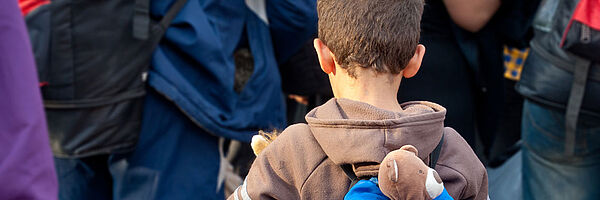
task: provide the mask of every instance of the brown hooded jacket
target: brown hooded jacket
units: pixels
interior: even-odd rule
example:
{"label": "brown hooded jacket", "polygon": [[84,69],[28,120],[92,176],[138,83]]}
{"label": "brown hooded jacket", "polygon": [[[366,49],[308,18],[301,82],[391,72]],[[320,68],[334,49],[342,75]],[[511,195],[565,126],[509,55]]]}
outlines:
{"label": "brown hooded jacket", "polygon": [[429,160],[429,155],[438,144],[444,133],[444,139],[441,152],[435,169],[440,175],[449,194],[456,199],[473,199],[482,200],[487,199],[487,172],[465,140],[454,130],[443,126],[446,109],[439,105],[429,102],[409,102],[402,104],[403,112],[394,112],[377,108],[365,103],[344,99],[332,99],[323,105],[312,110],[306,117],[308,124],[297,124],[289,127],[258,156],[243,184],[228,199],[280,199],[284,200],[301,199],[342,199],[347,192],[351,182],[339,165],[352,163],[356,176],[377,176],[378,165],[388,153],[407,144],[415,146],[419,152],[419,156],[426,164]]}

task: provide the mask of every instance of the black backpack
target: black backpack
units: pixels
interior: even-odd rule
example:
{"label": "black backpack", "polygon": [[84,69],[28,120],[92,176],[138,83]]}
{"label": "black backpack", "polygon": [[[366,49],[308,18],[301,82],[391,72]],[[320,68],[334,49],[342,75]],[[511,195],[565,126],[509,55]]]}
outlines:
{"label": "black backpack", "polygon": [[56,157],[81,157],[93,155],[130,151],[134,148],[140,131],[143,97],[145,93],[145,81],[152,54],[167,28],[188,0],[176,0],[162,19],[154,19],[149,15],[150,0],[142,0],[128,1],[124,0],[94,1],[57,0],[38,8],[26,16],[26,20],[37,64],[41,90],[43,96],[52,148]]}
{"label": "black backpack", "polygon": [[545,105],[555,107],[566,111],[565,132],[565,151],[566,155],[573,155],[574,151],[577,122],[580,113],[600,118],[600,107],[598,103],[600,99],[600,30],[596,30],[584,23],[573,19],[579,11],[578,8],[586,7],[588,9],[600,9],[600,7],[593,7],[589,0],[543,0],[533,24],[535,31],[535,36],[531,43],[531,52],[522,71],[521,78],[516,87],[517,91],[529,99]]}

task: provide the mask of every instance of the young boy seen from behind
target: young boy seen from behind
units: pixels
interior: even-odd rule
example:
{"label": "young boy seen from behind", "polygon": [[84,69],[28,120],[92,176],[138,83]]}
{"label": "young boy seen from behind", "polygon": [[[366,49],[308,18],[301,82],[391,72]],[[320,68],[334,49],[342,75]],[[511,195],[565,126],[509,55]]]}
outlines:
{"label": "young boy seen from behind", "polygon": [[409,144],[417,148],[419,158],[427,164],[430,160],[430,154],[441,142],[441,148],[435,168],[443,181],[448,193],[456,199],[487,199],[487,175],[485,169],[464,139],[454,130],[443,126],[446,109],[434,103],[422,101],[399,104],[396,97],[402,78],[409,78],[415,75],[419,69],[425,50],[424,45],[419,45],[420,21],[424,4],[423,0],[318,0],[319,26],[319,39],[315,39],[314,43],[323,71],[328,74],[335,97],[307,114],[307,124],[298,124],[290,126],[257,157],[243,185],[239,187],[229,199],[343,199],[352,183],[341,166],[350,166],[351,171],[360,178],[376,177],[380,163],[387,153]]}

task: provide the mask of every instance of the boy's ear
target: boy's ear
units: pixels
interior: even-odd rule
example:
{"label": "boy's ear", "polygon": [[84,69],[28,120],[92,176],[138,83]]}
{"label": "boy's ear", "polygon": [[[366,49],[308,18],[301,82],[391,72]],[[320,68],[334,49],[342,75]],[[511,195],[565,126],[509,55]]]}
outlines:
{"label": "boy's ear", "polygon": [[333,55],[333,54],[327,46],[320,39],[316,38],[314,41],[314,47],[317,53],[321,68],[327,74],[333,73],[335,75],[336,70],[335,65],[335,61]]}
{"label": "boy's ear", "polygon": [[421,44],[418,44],[414,55],[410,60],[406,67],[403,71],[403,77],[408,78],[415,76],[420,68],[424,54],[425,54],[425,46]]}

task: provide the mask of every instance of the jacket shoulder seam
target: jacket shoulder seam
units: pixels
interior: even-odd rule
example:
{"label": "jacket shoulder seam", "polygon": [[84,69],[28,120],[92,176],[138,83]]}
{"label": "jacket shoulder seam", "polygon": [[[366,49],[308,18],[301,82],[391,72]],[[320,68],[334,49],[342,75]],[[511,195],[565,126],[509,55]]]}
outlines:
{"label": "jacket shoulder seam", "polygon": [[308,180],[315,172],[318,167],[329,158],[326,156],[324,156],[324,158],[314,166],[309,174],[304,179],[300,188],[300,194],[302,194],[303,189],[305,185]]}
{"label": "jacket shoulder seam", "polygon": [[318,147],[323,154],[323,158],[313,166],[311,168],[310,173],[307,174],[306,177],[304,177],[299,191],[301,195],[301,193],[305,185],[308,180],[315,172],[318,167],[329,158],[328,157],[323,151],[322,148],[316,140],[309,125],[304,123],[299,123],[297,124],[291,125],[290,127],[294,126],[295,127],[303,127],[307,129],[308,130],[308,134],[304,137],[309,137],[311,141],[312,139],[317,144],[316,147]]}

